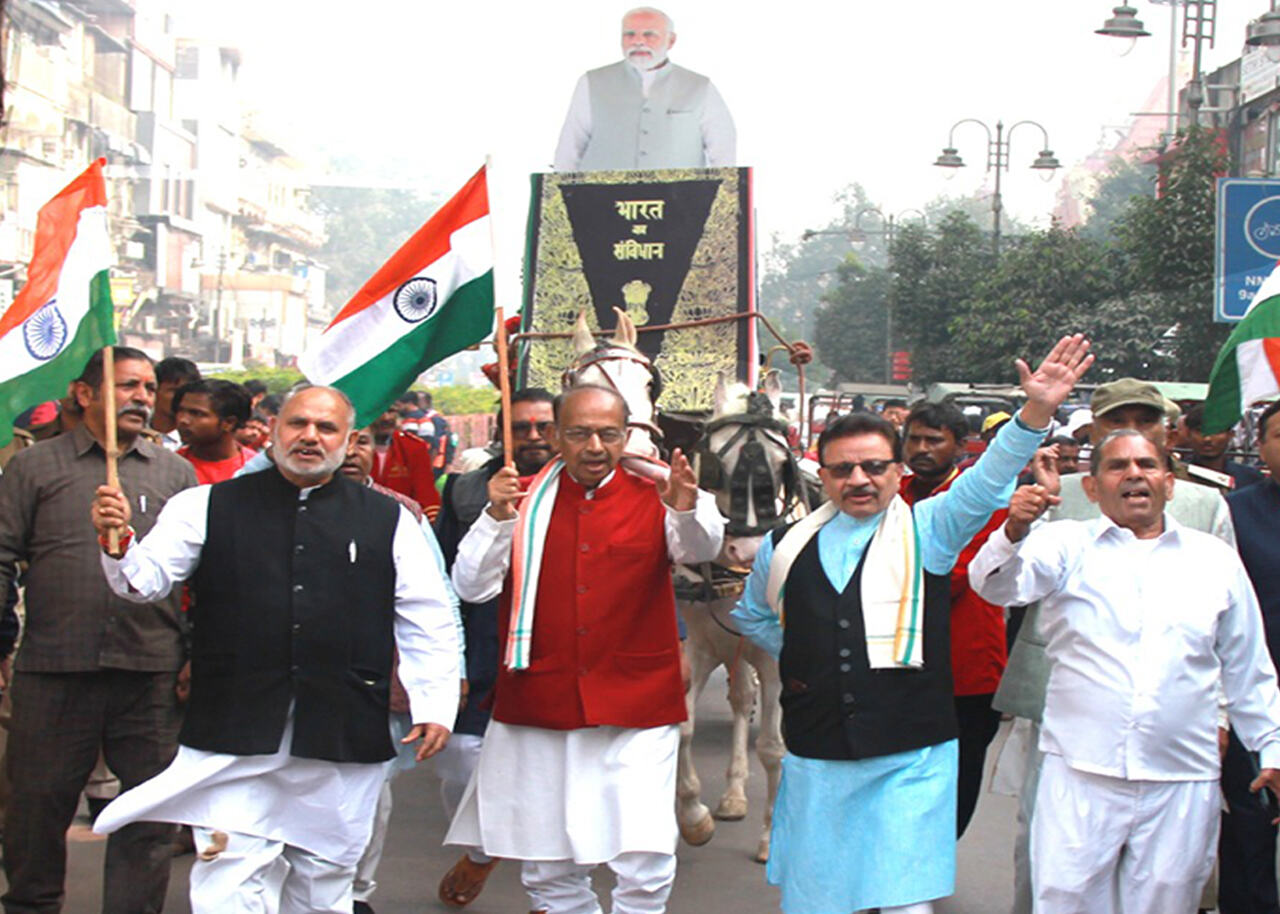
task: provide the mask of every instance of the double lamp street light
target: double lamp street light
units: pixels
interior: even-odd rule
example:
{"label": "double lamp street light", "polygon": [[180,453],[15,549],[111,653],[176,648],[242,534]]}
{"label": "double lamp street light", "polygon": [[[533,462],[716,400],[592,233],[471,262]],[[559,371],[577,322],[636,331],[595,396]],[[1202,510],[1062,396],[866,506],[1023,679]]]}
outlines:
{"label": "double lamp street light", "polygon": [[1029,167],[1051,174],[1062,165],[1049,146],[1048,133],[1041,124],[1032,120],[1022,120],[1013,124],[1006,131],[1002,121],[998,120],[993,134],[991,128],[983,121],[973,118],[965,118],[953,124],[949,132],[948,142],[933,164],[938,167],[954,169],[964,167],[965,163],[959,154],[954,139],[957,128],[967,124],[975,124],[983,128],[987,136],[986,171],[994,171],[994,191],[992,197],[993,229],[993,244],[996,255],[1000,252],[1002,209],[1002,172],[1010,168],[1010,144],[1013,132],[1024,125],[1030,125],[1039,129],[1043,138],[1043,148]]}

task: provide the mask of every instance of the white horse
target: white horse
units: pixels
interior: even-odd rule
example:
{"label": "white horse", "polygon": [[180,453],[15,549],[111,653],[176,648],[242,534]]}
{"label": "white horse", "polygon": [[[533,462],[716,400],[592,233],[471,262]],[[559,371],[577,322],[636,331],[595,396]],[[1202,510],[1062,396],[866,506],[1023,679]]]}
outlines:
{"label": "white horse", "polygon": [[624,311],[615,307],[618,321],[612,339],[596,342],[583,312],[579,312],[573,335],[576,358],[562,378],[563,388],[589,384],[611,388],[624,398],[628,409],[628,437],[624,449],[624,458],[639,458],[628,462],[628,467],[643,475],[665,475],[666,467],[657,462],[659,453],[656,443],[663,436],[656,422],[656,401],[661,392],[661,377],[652,363],[636,346],[637,332],[634,323]]}
{"label": "white horse", "polygon": [[713,670],[723,665],[728,673],[733,732],[726,788],[713,814],[716,820],[741,820],[747,813],[748,744],[751,715],[759,696],[759,727],[755,747],[767,777],[767,800],[755,859],[762,863],[768,860],[771,822],[785,748],[781,733],[780,680],[777,662],[766,652],[738,633],[729,618],[762,538],[792,515],[799,516],[807,511],[806,485],[787,445],[785,426],[777,420],[780,389],[776,372],[769,373],[763,393],[752,393],[743,383],[727,384],[723,374],[717,380],[713,414],[697,453],[700,486],[714,493],[722,514],[729,518],[723,552],[715,564],[698,568],[676,567],[677,602],[687,629],[686,651],[692,670],[692,687],[687,697],[688,719],[682,726],[677,781],[677,816],[682,836],[690,845],[706,844],[715,832],[713,815],[700,798],[701,785],[692,756],[696,704]]}

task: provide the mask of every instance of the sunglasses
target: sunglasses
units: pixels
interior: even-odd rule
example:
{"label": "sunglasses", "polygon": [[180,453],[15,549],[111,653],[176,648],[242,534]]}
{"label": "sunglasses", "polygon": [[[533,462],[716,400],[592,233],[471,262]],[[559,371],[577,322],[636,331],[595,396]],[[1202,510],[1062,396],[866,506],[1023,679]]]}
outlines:
{"label": "sunglasses", "polygon": [[892,460],[865,460],[858,462],[844,462],[822,466],[833,479],[845,479],[849,477],[855,468],[860,468],[866,476],[871,477],[883,476],[894,464]]}
{"label": "sunglasses", "polygon": [[540,436],[545,437],[554,426],[554,421],[541,421],[537,422],[523,421],[516,421],[511,424],[511,428],[512,432],[515,437],[529,437],[531,433],[535,428]]}

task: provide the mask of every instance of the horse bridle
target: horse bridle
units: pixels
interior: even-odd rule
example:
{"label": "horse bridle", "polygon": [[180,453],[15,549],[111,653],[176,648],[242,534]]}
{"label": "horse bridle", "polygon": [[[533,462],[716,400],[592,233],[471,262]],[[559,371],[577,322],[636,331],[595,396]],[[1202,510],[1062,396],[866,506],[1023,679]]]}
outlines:
{"label": "horse bridle", "polygon": [[[646,357],[637,351],[624,347],[603,343],[578,358],[562,375],[562,383],[566,389],[575,386],[583,372],[592,367],[597,368],[609,387],[622,396],[622,391],[614,378],[603,365],[608,362],[625,361],[640,364],[647,369],[651,377],[650,400],[655,405],[662,392],[662,380],[660,370]],[[629,417],[626,424],[627,429],[636,428],[647,430],[655,441],[663,439],[662,431],[655,422],[641,420]]]}
{"label": "horse bridle", "polygon": [[[725,457],[744,439],[732,476],[727,482],[730,505],[727,532],[734,535],[755,535],[769,531],[780,525],[802,497],[799,467],[786,439],[786,425],[772,416],[772,405],[762,393],[751,393],[746,413],[731,414],[709,421],[697,449],[699,457],[699,487],[717,491],[726,484],[723,470]],[[777,446],[786,454],[786,462],[782,468],[784,504],[780,512],[776,505],[775,483],[761,439]],[[718,430],[736,426],[736,431],[718,449],[711,450],[711,435]],[[748,524],[748,494],[753,494],[756,511],[756,524]]]}

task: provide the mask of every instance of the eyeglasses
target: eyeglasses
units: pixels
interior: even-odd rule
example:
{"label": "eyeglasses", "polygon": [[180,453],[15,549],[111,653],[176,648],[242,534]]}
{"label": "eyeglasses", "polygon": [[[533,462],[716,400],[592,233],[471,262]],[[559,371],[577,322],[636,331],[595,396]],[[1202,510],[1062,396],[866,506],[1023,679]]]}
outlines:
{"label": "eyeglasses", "polygon": [[885,460],[865,460],[858,462],[845,462],[823,466],[830,476],[836,479],[844,479],[849,477],[855,468],[860,468],[867,477],[876,477],[884,475],[893,465],[895,461]]}
{"label": "eyeglasses", "polygon": [[616,444],[624,440],[626,436],[625,430],[614,427],[608,427],[596,429],[583,427],[570,427],[560,431],[560,437],[571,443],[578,444],[587,443],[594,435],[604,444]]}
{"label": "eyeglasses", "polygon": [[511,423],[511,429],[513,436],[522,438],[530,436],[531,431],[536,430],[539,436],[546,437],[549,432],[554,426],[554,421],[541,421],[537,422],[523,421],[517,421]]}

